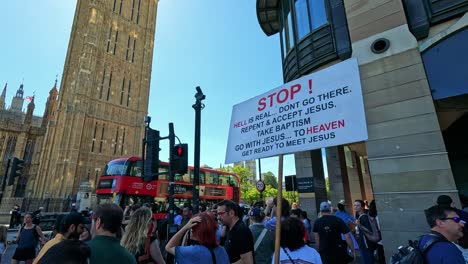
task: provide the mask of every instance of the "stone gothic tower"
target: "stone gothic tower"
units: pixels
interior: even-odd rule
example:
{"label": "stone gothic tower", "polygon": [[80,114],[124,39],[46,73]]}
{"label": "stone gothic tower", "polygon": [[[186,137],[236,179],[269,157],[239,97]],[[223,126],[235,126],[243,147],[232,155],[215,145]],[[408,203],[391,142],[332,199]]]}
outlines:
{"label": "stone gothic tower", "polygon": [[[76,194],[78,188],[83,181],[88,181],[94,189],[102,169],[109,160],[122,156],[140,155],[144,127],[144,117],[147,113],[158,0],[78,0],[56,107],[51,103],[46,110],[48,121],[46,136],[42,150],[40,166],[37,179],[31,182],[35,197],[70,197]],[[48,103],[54,97],[51,91]]]}
{"label": "stone gothic tower", "polygon": [[33,96],[30,102],[27,106],[27,110],[24,121],[24,124],[31,125],[32,120],[33,116],[34,108],[35,110],[35,105],[34,101],[35,97]]}
{"label": "stone gothic tower", "polygon": [[6,95],[7,84],[5,84],[5,85],[0,96],[0,110],[4,110],[5,109]]}
{"label": "stone gothic tower", "polygon": [[[55,83],[53,87],[49,92],[49,96],[47,100],[42,120],[41,126],[44,130],[49,124],[49,121],[53,120],[54,116],[56,112],[58,91],[57,88],[57,80],[55,80]],[[51,127],[55,124],[50,123]]]}
{"label": "stone gothic tower", "polygon": [[14,112],[22,112],[23,102],[24,104],[24,97],[23,99],[24,93],[23,84],[21,84],[17,91],[15,96],[12,98],[11,109]]}

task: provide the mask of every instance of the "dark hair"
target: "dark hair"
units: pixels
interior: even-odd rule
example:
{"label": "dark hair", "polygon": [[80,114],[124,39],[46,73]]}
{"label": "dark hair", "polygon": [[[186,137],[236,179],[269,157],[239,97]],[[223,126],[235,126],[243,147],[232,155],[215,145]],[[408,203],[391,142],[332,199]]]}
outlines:
{"label": "dark hair", "polygon": [[130,207],[130,210],[134,212],[140,208],[141,208],[141,205],[138,203],[134,204]]}
{"label": "dark hair", "polygon": [[337,204],[338,210],[343,212],[346,211],[345,208],[346,207],[342,204],[339,203]]}
{"label": "dark hair", "polygon": [[193,234],[198,238],[198,242],[202,245],[203,245],[209,248],[213,248],[217,246],[216,235],[216,230],[217,232],[218,225],[216,221],[212,216],[205,212],[194,215],[201,217],[201,222],[194,226],[192,229]]}
{"label": "dark hair", "polygon": [[301,216],[301,214],[302,210],[298,208],[296,209],[294,209],[290,210],[290,215],[295,214],[293,215]]}
{"label": "dark hair", "polygon": [[200,207],[200,212],[205,212],[207,210],[207,206],[205,204],[201,204]]}
{"label": "dark hair", "polygon": [[459,194],[459,198],[462,206],[462,210],[463,209],[468,206],[468,198],[467,196],[463,194]]}
{"label": "dark hair", "polygon": [[362,200],[357,199],[356,201],[355,199],[355,202],[359,202],[362,208],[364,209],[365,207],[365,202]]}
{"label": "dark hair", "polygon": [[372,217],[376,217],[377,215],[377,210],[375,200],[372,200],[369,205],[368,215]]}
{"label": "dark hair", "polygon": [[263,211],[262,212],[261,210],[259,215],[253,215],[249,217],[256,223],[262,223],[265,218],[265,215]]}
{"label": "dark hair", "polygon": [[117,205],[115,204],[101,204],[96,208],[94,216],[94,220],[100,218],[100,220],[103,226],[103,229],[110,232],[114,234],[117,234],[121,229],[121,225],[123,218],[123,212],[121,208]]}
{"label": "dark hair", "polygon": [[254,207],[256,207],[260,208],[264,206],[264,202],[262,201],[258,201],[254,203]]}
{"label": "dark hair", "polygon": [[53,246],[43,255],[38,262],[38,264],[87,264],[89,259],[91,255],[91,251],[88,245],[82,241],[76,240],[64,240]]}
{"label": "dark hair", "polygon": [[301,248],[305,245],[304,238],[305,229],[304,225],[302,221],[296,218],[292,217],[288,217],[288,218],[281,222],[281,233],[282,233],[280,241],[280,246],[284,248],[286,246],[289,250],[294,251]]}
{"label": "dark hair", "polygon": [[310,218],[309,220],[308,215],[306,211],[301,211],[301,216],[305,219],[307,219],[310,223]]}
{"label": "dark hair", "polygon": [[65,215],[61,214],[57,215],[54,223],[53,230],[56,232],[60,232],[61,224],[63,219]]}
{"label": "dark hair", "polygon": [[[289,215],[290,207],[289,203],[286,199],[282,198],[282,203],[281,216],[284,217],[288,217]],[[277,206],[277,198],[276,196],[273,200],[274,205]]]}
{"label": "dark hair", "polygon": [[433,206],[425,210],[424,211],[426,218],[428,225],[429,223],[430,228],[432,228],[436,226],[436,220],[441,219],[447,217],[447,214],[451,212],[455,212],[457,211],[453,208],[436,205]]}
{"label": "dark hair", "polygon": [[233,210],[235,212],[235,216],[239,216],[240,207],[234,202],[230,200],[223,200],[217,204],[218,208],[220,206],[224,206],[226,207],[226,211],[229,212],[231,210]]}
{"label": "dark hair", "polygon": [[84,220],[81,214],[75,212],[71,212],[67,214],[62,216],[62,219],[57,227],[57,231],[62,234],[65,234],[73,223],[76,227],[77,226],[80,224],[84,224]]}

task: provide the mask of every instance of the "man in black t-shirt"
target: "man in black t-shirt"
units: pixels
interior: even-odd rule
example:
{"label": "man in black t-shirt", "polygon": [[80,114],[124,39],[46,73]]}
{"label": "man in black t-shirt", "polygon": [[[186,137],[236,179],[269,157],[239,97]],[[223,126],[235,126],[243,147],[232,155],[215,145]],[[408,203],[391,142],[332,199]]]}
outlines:
{"label": "man in black t-shirt", "polygon": [[[314,224],[313,231],[315,234],[316,247],[319,252],[324,264],[345,264],[350,261],[346,261],[346,256],[348,253],[347,248],[349,247],[352,251],[355,258],[355,254],[354,247],[349,233],[350,231],[347,225],[339,218],[331,214],[331,208],[328,202],[322,202],[320,205],[320,212],[322,213],[322,217],[316,220]],[[342,238],[342,234],[346,237],[346,243]]]}
{"label": "man in black t-shirt", "polygon": [[238,215],[239,211],[238,205],[228,199],[218,203],[217,210],[217,215],[219,220],[227,227],[225,237],[221,239],[221,244],[226,250],[229,256],[230,263],[236,263],[238,262],[248,264],[254,264],[254,259],[253,255],[254,249],[253,237],[249,228],[240,220]]}

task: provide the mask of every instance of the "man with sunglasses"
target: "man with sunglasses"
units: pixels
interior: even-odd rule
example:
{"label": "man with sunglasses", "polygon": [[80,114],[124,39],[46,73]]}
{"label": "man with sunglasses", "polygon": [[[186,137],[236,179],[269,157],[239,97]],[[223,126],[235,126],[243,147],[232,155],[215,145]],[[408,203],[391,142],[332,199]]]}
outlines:
{"label": "man with sunglasses", "polygon": [[[457,214],[463,221],[468,222],[468,212],[457,208],[456,207],[455,203],[450,196],[446,195],[439,195],[437,199],[437,205],[441,206],[442,207],[451,207],[455,209]],[[457,244],[464,249],[468,249],[468,231],[465,227],[464,230],[464,234],[462,238],[458,240]],[[468,250],[462,250],[464,251],[468,251]]]}
{"label": "man with sunglasses", "polygon": [[424,253],[426,263],[431,264],[464,264],[465,262],[461,251],[453,243],[463,236],[463,229],[465,223],[456,212],[454,208],[435,205],[425,210],[426,219],[431,229],[431,233],[422,236],[419,243],[419,247]]}
{"label": "man with sunglasses", "polygon": [[240,208],[235,202],[228,200],[224,200],[217,204],[217,216],[223,225],[227,227],[225,237],[221,239],[221,244],[226,250],[229,256],[230,263],[241,264],[254,264],[254,245],[252,233],[250,230],[239,217]]}

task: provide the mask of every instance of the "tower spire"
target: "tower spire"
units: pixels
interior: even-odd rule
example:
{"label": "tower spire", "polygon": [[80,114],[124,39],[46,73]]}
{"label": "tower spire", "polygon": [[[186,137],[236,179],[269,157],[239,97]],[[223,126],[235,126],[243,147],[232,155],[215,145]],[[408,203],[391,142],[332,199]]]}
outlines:
{"label": "tower spire", "polygon": [[48,99],[47,100],[42,120],[42,127],[45,128],[50,120],[54,117],[53,116],[57,103],[57,96],[58,92],[56,87],[57,85],[57,75],[56,78],[55,83],[52,89],[50,90]]}
{"label": "tower spire", "polygon": [[8,83],[6,82],[2,92],[1,97],[5,98],[6,96],[6,91]]}
{"label": "tower spire", "polygon": [[22,112],[23,105],[24,101],[23,94],[24,96],[24,87],[23,82],[18,89],[15,96],[12,98],[11,109],[12,111],[17,112]]}
{"label": "tower spire", "polygon": [[1,94],[0,99],[0,110],[6,109],[5,108],[6,92],[7,87],[7,83],[6,83]]}
{"label": "tower spire", "polygon": [[29,124],[30,125],[32,121],[34,109],[35,109],[34,98],[35,100],[35,95],[33,95],[31,99],[31,100],[27,106],[27,110],[24,122],[25,124]]}
{"label": "tower spire", "polygon": [[23,82],[22,82],[16,93],[15,97],[22,98],[23,98],[24,92],[24,87]]}

